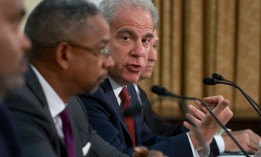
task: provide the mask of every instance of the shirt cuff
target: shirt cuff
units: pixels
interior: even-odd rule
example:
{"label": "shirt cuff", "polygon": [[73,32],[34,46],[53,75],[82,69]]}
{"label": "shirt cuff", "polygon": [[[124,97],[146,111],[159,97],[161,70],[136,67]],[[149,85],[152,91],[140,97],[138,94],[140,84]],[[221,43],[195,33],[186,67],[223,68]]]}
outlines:
{"label": "shirt cuff", "polygon": [[223,139],[222,136],[218,135],[215,135],[214,138],[216,142],[220,153],[223,153],[225,150],[225,144]]}
{"label": "shirt cuff", "polygon": [[189,133],[186,133],[190,144],[193,155],[193,157],[200,157],[197,151],[194,147],[188,134]]}

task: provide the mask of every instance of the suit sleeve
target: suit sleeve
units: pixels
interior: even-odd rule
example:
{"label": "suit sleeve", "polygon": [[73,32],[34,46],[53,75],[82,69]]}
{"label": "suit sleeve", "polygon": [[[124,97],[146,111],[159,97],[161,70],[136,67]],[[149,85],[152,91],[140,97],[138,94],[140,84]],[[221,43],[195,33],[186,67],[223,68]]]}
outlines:
{"label": "suit sleeve", "polygon": [[10,117],[9,113],[6,108],[5,104],[1,104],[0,102],[0,148],[1,156],[5,156],[8,157],[10,156],[21,157],[23,156],[21,150],[20,141],[18,140],[17,133],[14,126],[12,117]]}
{"label": "suit sleeve", "polygon": [[52,147],[52,143],[48,140],[50,139],[52,135],[48,135],[45,129],[43,128],[48,127],[49,123],[43,118],[41,117],[44,117],[39,109],[35,108],[35,106],[29,101],[24,98],[22,98],[18,96],[13,96],[15,97],[10,97],[6,99],[6,103],[9,110],[14,119],[14,123],[17,129],[18,129],[19,137],[21,141],[22,145],[22,149],[26,157],[57,157],[57,153],[62,153],[60,152],[55,152],[53,148]]}

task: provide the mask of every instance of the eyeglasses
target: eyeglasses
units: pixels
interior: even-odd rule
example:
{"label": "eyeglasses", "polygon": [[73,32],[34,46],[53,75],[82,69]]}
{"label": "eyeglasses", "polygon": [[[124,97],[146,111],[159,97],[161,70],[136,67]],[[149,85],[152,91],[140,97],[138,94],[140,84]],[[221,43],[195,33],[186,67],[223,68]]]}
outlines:
{"label": "eyeglasses", "polygon": [[84,46],[71,42],[66,42],[71,46],[79,49],[86,50],[84,51],[89,52],[96,56],[102,55],[103,56],[106,58],[107,58],[111,55],[111,51],[105,48],[101,49],[97,51],[94,50],[88,47]]}

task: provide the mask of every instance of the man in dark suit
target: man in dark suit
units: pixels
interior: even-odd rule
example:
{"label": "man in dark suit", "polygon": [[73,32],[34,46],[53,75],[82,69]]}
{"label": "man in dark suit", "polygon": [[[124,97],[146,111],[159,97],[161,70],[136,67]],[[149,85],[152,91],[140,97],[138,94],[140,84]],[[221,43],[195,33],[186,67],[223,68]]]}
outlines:
{"label": "man in dark suit", "polygon": [[[112,51],[112,57],[115,62],[115,66],[109,70],[109,77],[105,82],[101,84],[99,89],[93,95],[82,95],[81,98],[87,109],[90,123],[98,133],[107,141],[113,145],[119,150],[126,153],[131,153],[134,146],[139,145],[144,145],[154,149],[160,150],[169,156],[191,156],[196,155],[198,151],[202,150],[201,140],[196,139],[198,135],[195,130],[166,139],[161,138],[153,135],[151,131],[143,119],[142,115],[138,114],[133,117],[126,118],[122,115],[122,111],[125,105],[128,106],[140,105],[134,88],[130,83],[137,82],[141,73],[145,66],[148,55],[148,50],[150,46],[150,42],[153,37],[153,32],[156,27],[158,20],[158,16],[157,11],[151,2],[147,0],[136,1],[122,0],[103,0],[99,6],[103,14],[111,26],[111,39],[108,44],[108,48]],[[212,111],[219,117],[224,124],[233,116],[231,111],[227,106],[229,102],[222,97],[211,97],[204,99],[207,103],[213,103],[218,106]],[[205,134],[204,139],[208,144],[212,140],[213,136],[220,127],[209,114],[202,120],[199,126],[200,132]],[[126,93],[126,85],[130,84],[127,89]]]}
{"label": "man in dark suit", "polygon": [[[180,123],[172,124],[168,123],[165,119],[161,117],[152,110],[151,106],[146,94],[142,88],[136,84],[134,84],[136,91],[141,102],[141,104],[147,104],[146,108],[143,111],[144,118],[146,122],[152,131],[156,135],[167,136],[171,136],[176,135],[188,130]],[[247,129],[248,130],[233,131],[231,132],[233,136],[237,139],[242,146],[244,150],[251,154],[255,154],[258,149],[258,143],[261,139],[260,136],[255,133],[251,130]],[[221,135],[216,135],[214,139],[211,143],[211,149],[212,155],[217,156],[221,153],[226,152],[240,152],[240,150],[228,136],[225,133]],[[152,44],[150,50],[148,59],[145,67],[140,77],[140,81],[150,78],[154,69],[155,64],[157,60],[157,49],[159,42],[159,40],[156,29],[154,32],[154,37],[152,40]]]}
{"label": "man in dark suit", "polygon": [[23,56],[23,52],[30,47],[30,43],[26,36],[22,34],[19,28],[20,23],[23,17],[25,12],[22,0],[1,0],[0,3],[0,59],[0,157],[20,157],[22,156],[20,144],[17,137],[17,133],[13,124],[12,118],[8,112],[5,105],[2,101],[4,98],[7,92],[13,91],[19,87],[24,81],[23,74],[26,68],[25,61]]}
{"label": "man in dark suit", "polygon": [[[25,31],[32,41],[32,48],[28,55],[30,63],[30,68],[26,76],[26,84],[17,92],[7,97],[6,102],[11,113],[15,119],[15,123],[19,131],[19,137],[23,143],[22,147],[26,157],[81,157],[85,156],[98,157],[103,157],[116,156],[127,157],[127,155],[122,153],[98,136],[88,123],[88,117],[86,112],[78,98],[73,96],[77,94],[94,91],[99,83],[104,80],[107,75],[107,69],[114,65],[109,52],[105,47],[110,37],[109,28],[108,24],[100,13],[96,6],[84,0],[57,0],[53,1],[42,1],[33,11],[26,22]],[[150,154],[142,148],[138,149],[134,157],[145,154]],[[156,152],[161,157],[162,153]],[[155,152],[151,152],[153,156]]]}

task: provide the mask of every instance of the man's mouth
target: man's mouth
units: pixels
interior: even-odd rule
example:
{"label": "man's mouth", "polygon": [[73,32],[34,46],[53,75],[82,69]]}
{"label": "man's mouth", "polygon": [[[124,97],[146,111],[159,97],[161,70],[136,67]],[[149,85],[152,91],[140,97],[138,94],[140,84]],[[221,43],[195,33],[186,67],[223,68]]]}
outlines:
{"label": "man's mouth", "polygon": [[137,73],[137,72],[141,72],[143,69],[143,67],[139,65],[133,64],[129,65],[128,64],[127,68],[129,71]]}

